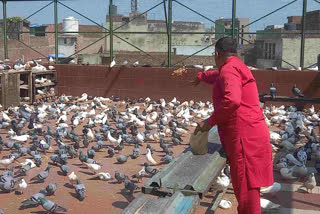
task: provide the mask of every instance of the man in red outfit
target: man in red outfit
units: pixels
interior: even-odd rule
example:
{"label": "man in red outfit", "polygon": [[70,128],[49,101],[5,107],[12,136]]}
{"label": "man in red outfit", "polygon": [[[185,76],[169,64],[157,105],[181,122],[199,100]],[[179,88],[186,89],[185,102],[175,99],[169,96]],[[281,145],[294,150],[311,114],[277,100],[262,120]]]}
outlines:
{"label": "man in red outfit", "polygon": [[261,214],[260,199],[260,187],[271,186],[273,182],[272,148],[271,148],[268,128],[265,122],[263,113],[260,107],[256,82],[251,72],[243,62],[237,57],[236,42],[232,38],[225,37],[218,40],[215,46],[215,59],[218,70],[210,70],[198,73],[197,77],[193,82],[194,85],[198,85],[200,81],[212,84],[213,88],[212,96],[214,107],[214,111],[211,117],[199,123],[195,130],[195,134],[199,131],[208,131],[212,126],[217,125],[221,143],[227,154],[228,162],[230,166],[231,177],[234,190],[238,203],[238,214]]}

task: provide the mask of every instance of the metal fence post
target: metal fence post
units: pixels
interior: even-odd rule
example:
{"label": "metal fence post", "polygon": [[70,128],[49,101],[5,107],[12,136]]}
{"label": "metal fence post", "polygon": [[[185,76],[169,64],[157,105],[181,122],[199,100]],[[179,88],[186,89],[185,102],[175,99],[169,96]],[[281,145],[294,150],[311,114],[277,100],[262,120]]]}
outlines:
{"label": "metal fence post", "polygon": [[232,0],[232,38],[235,39],[235,34],[236,34],[235,32],[236,28],[235,30],[236,26],[236,0]]}
{"label": "metal fence post", "polygon": [[168,33],[167,31],[168,35],[168,67],[171,67],[171,57],[172,41],[172,0],[168,0]]}
{"label": "metal fence post", "polygon": [[8,58],[8,54],[7,37],[7,21],[6,6],[7,0],[2,0],[3,4],[3,32],[4,48],[4,58],[6,59]]}
{"label": "metal fence post", "polygon": [[109,0],[109,25],[110,41],[110,62],[112,61],[114,57],[113,50],[113,12],[112,10],[113,0]]}
{"label": "metal fence post", "polygon": [[320,54],[318,54],[317,61],[318,71],[320,71]]}
{"label": "metal fence post", "polygon": [[58,49],[58,0],[54,0],[54,16],[55,32],[55,60],[56,64],[59,64]]}
{"label": "metal fence post", "polygon": [[304,58],[305,42],[305,32],[306,16],[307,4],[307,0],[303,0],[303,8],[302,12],[301,29],[301,40],[300,57],[300,66],[302,70],[304,67]]}

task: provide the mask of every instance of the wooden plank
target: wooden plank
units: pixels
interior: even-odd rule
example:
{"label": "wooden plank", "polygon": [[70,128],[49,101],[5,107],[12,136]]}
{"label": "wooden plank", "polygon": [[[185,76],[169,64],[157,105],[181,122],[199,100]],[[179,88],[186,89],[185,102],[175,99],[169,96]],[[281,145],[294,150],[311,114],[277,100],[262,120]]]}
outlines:
{"label": "wooden plank", "polygon": [[214,214],[215,211],[218,207],[221,201],[224,194],[226,193],[227,189],[228,188],[224,188],[221,192],[221,189],[218,193],[217,191],[216,197],[214,197],[212,206],[211,207],[209,211],[205,213],[208,214]]}
{"label": "wooden plank", "polygon": [[124,214],[131,214],[139,212],[141,209],[149,199],[148,200],[147,195],[140,193],[142,194],[140,194],[132,201],[131,202],[121,213]]}

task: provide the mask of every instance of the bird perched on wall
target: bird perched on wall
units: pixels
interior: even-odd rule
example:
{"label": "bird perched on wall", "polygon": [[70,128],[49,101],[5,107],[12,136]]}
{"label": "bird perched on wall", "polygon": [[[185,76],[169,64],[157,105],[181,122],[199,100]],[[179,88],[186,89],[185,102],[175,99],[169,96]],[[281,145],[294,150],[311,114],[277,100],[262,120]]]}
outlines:
{"label": "bird perched on wall", "polygon": [[293,94],[298,97],[304,97],[304,95],[299,88],[296,87],[296,85],[295,83],[292,89]]}
{"label": "bird perched on wall", "polygon": [[115,58],[114,57],[110,64],[110,68],[114,67],[116,64]]}
{"label": "bird perched on wall", "polygon": [[275,88],[273,83],[271,83],[270,90],[270,95],[272,99],[275,99],[276,97],[276,88]]}

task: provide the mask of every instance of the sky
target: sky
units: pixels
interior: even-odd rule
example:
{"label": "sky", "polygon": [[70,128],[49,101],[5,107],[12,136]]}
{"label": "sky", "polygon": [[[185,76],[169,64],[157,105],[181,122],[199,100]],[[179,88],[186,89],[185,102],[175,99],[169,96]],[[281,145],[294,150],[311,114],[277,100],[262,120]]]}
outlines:
{"label": "sky", "polygon": [[[295,0],[237,0],[236,11],[237,17],[249,17],[251,22],[284,5]],[[231,18],[232,14],[232,0],[176,0],[202,14],[212,20],[220,18]],[[100,24],[105,24],[106,18],[108,11],[109,0],[61,0],[62,3]],[[296,2],[264,19],[250,26],[250,32],[263,29],[268,25],[280,25],[287,22],[287,16],[291,16],[302,15],[302,6],[303,0],[297,0]],[[18,16],[25,18],[29,16],[36,11],[51,2],[49,1],[15,1],[7,3],[7,17]],[[191,21],[204,22],[207,28],[211,27],[213,23],[207,20],[193,12],[181,6],[177,3],[173,1],[173,20],[186,21]],[[50,6],[30,18],[31,24],[50,24],[54,23],[54,8],[52,3]],[[64,17],[72,16],[79,19],[79,24],[94,24],[84,18],[63,6],[59,4],[58,9],[58,21],[61,23]],[[118,14],[128,15],[131,9],[131,0],[113,0],[113,2],[118,8]],[[139,0],[139,12],[144,12],[157,4],[163,2],[163,0]],[[163,4],[162,4],[149,12],[148,13],[148,19],[160,19],[164,20],[164,11]],[[307,11],[320,10],[320,4],[313,0],[308,0]],[[1,9],[0,16],[4,16]]]}

